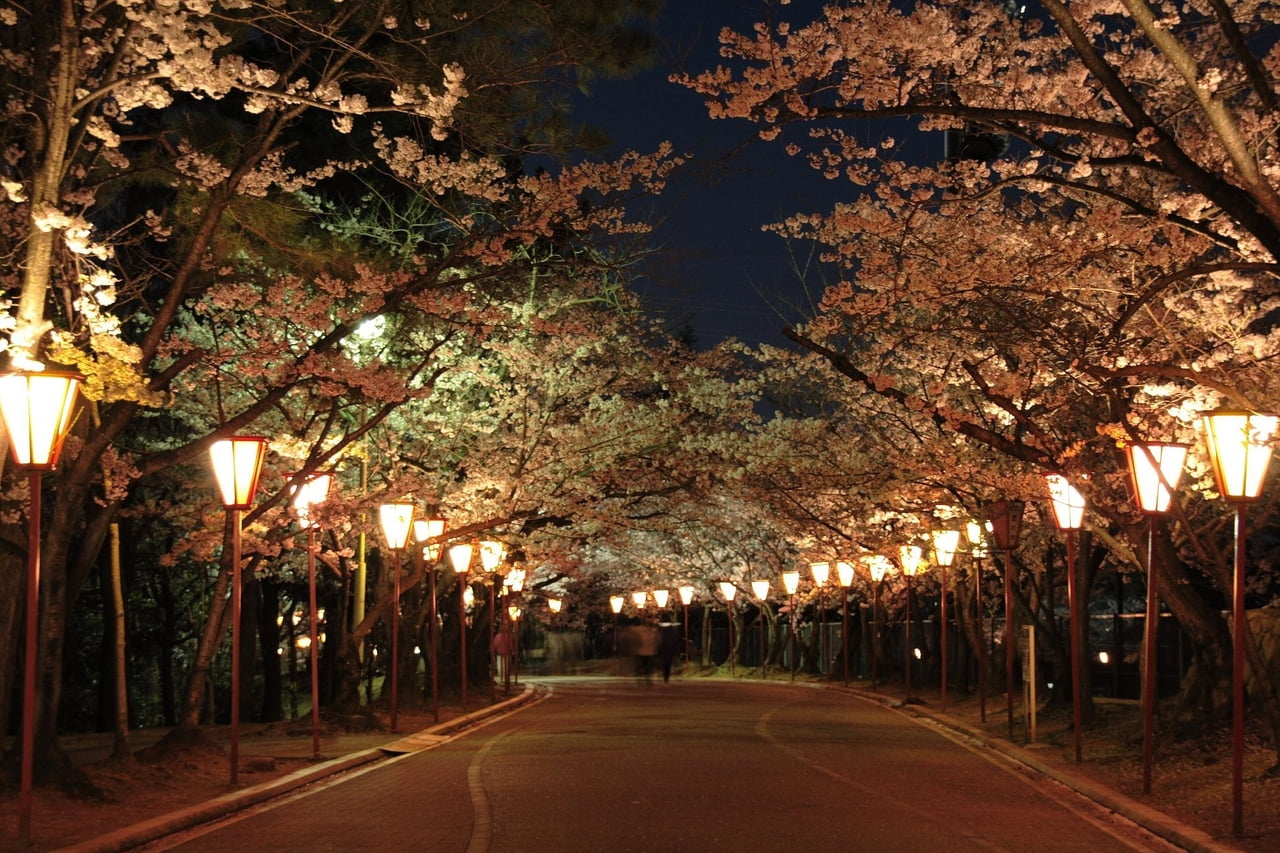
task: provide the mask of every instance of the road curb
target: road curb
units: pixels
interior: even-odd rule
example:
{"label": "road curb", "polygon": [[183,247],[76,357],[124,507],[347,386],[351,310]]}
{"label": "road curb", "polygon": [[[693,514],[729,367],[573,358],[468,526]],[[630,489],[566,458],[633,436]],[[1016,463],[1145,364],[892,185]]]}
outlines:
{"label": "road curb", "polygon": [[1241,848],[1225,843],[1158,810],[1138,802],[1111,788],[1043,761],[1029,751],[1009,742],[975,729],[947,715],[935,712],[921,705],[911,704],[856,688],[830,686],[825,688],[846,693],[867,701],[876,702],[911,715],[924,717],[936,724],[956,732],[1040,774],[1050,778],[1171,843],[1192,853],[1242,853]]}
{"label": "road curb", "polygon": [[[170,834],[182,831],[288,794],[313,783],[385,759],[390,755],[407,753],[407,749],[389,749],[385,746],[365,749],[304,768],[282,777],[236,791],[172,812],[157,816],[82,842],[59,849],[56,853],[119,853],[137,848]],[[513,710],[531,700],[537,692],[536,685],[526,684],[522,693],[509,699],[430,727],[416,734],[446,736],[458,732],[505,711]]]}

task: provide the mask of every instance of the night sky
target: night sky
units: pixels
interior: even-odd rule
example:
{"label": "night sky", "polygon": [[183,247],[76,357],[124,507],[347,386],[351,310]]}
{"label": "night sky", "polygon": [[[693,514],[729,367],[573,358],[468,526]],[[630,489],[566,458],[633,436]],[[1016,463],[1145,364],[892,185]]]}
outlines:
{"label": "night sky", "polygon": [[[846,187],[823,178],[801,160],[786,156],[781,144],[756,142],[753,126],[744,121],[711,121],[698,95],[666,80],[681,65],[698,72],[718,64],[718,33],[724,25],[745,31],[760,17],[753,4],[728,0],[670,0],[659,25],[665,43],[654,67],[626,81],[600,81],[581,117],[605,130],[623,148],[649,152],[665,139],[672,142],[676,151],[696,157],[658,200],[635,212],[659,224],[655,241],[662,249],[636,287],[654,307],[691,325],[699,347],[708,347],[731,335],[750,344],[789,345],[781,333],[784,322],[773,307],[785,303],[805,305],[807,289],[792,269],[786,241],[777,235],[761,232],[761,226],[798,212],[827,211]],[[815,3],[796,3],[782,9],[791,21],[806,21]],[[785,318],[799,319],[797,310],[783,308]],[[811,276],[815,298],[817,277]]]}

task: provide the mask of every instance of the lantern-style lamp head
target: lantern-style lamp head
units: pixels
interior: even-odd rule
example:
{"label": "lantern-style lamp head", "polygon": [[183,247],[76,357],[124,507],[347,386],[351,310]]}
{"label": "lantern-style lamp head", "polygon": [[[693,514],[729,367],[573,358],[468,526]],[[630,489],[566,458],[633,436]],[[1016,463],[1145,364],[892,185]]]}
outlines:
{"label": "lantern-style lamp head", "polygon": [[1055,526],[1061,531],[1072,531],[1082,528],[1085,506],[1085,500],[1083,496],[1065,476],[1058,474],[1047,474],[1046,480]]}
{"label": "lantern-style lamp head", "polygon": [[737,589],[734,583],[730,581],[719,581],[719,587],[722,595],[727,602],[732,602],[735,598],[737,593]]}
{"label": "lantern-style lamp head", "polygon": [[500,565],[506,554],[506,547],[503,542],[492,540],[484,540],[479,543],[479,555],[483,572],[492,573]]}
{"label": "lantern-style lamp head", "polygon": [[616,615],[620,613],[623,607],[625,600],[623,596],[619,595],[610,596],[610,607],[613,613]]}
{"label": "lantern-style lamp head", "polygon": [[669,599],[669,590],[665,589],[656,589],[652,591],[652,595],[658,608],[664,608],[667,606]]}
{"label": "lantern-style lamp head", "polygon": [[643,609],[647,601],[647,591],[636,591],[631,594],[633,603],[637,609]]}
{"label": "lantern-style lamp head", "polygon": [[293,504],[298,516],[300,525],[305,529],[315,525],[311,517],[311,510],[317,505],[324,502],[327,498],[334,478],[332,473],[326,472],[318,472],[307,475],[296,487],[293,500]]}
{"label": "lantern-style lamp head", "polygon": [[768,580],[755,580],[751,582],[753,593],[758,600],[763,600],[767,598],[769,593],[770,584]]}
{"label": "lantern-style lamp head", "polygon": [[892,565],[889,559],[881,555],[869,555],[865,560],[870,575],[874,583],[880,583],[892,569]]}
{"label": "lantern-style lamp head", "polygon": [[933,549],[936,563],[944,568],[952,565],[960,544],[961,530],[954,528],[945,528],[932,531],[932,537]]}
{"label": "lantern-style lamp head", "polygon": [[1223,498],[1230,502],[1246,502],[1259,498],[1272,453],[1271,443],[1277,432],[1278,418],[1274,415],[1221,410],[1210,413],[1203,418],[1206,442],[1218,489]]}
{"label": "lantern-style lamp head", "polygon": [[508,615],[511,621],[518,621],[522,614],[522,609],[517,605],[508,605]]}
{"label": "lantern-style lamp head", "polygon": [[461,574],[466,573],[469,569],[473,554],[473,546],[469,543],[460,543],[449,546],[446,552],[447,558],[450,565],[456,573]]}
{"label": "lantern-style lamp head", "polygon": [[984,526],[979,522],[975,520],[966,521],[965,529],[966,537],[971,555],[976,558],[986,557],[987,553],[984,536]]}
{"label": "lantern-style lamp head", "polygon": [[549,597],[546,601],[551,612],[557,614],[561,612],[563,602],[560,598]]}
{"label": "lantern-style lamp head", "polygon": [[[443,517],[431,517],[431,518],[415,520],[413,526],[415,542],[421,545],[426,542],[439,539],[445,533],[447,522]],[[424,559],[433,564],[440,559],[441,545],[438,544],[424,547],[423,553]]]}
{"label": "lantern-style lamp head", "polygon": [[210,457],[224,506],[228,509],[248,509],[252,504],[268,440],[261,437],[236,436],[214,442],[210,447]]}
{"label": "lantern-style lamp head", "polygon": [[1189,449],[1188,445],[1176,443],[1140,442],[1125,446],[1135,500],[1143,512],[1149,514],[1163,514],[1169,511],[1174,493],[1178,486]]}
{"label": "lantern-style lamp head", "polygon": [[837,561],[836,566],[839,585],[843,588],[847,589],[852,585],[855,573],[853,564],[846,561]]}
{"label": "lantern-style lamp head", "polygon": [[899,547],[899,562],[904,576],[913,577],[924,569],[923,550],[919,545],[904,545]]}
{"label": "lantern-style lamp head", "polygon": [[687,606],[692,602],[694,595],[694,587],[690,585],[683,585],[678,588],[678,592],[682,605]]}
{"label": "lantern-style lamp head", "polygon": [[1002,500],[994,503],[988,508],[987,519],[988,529],[997,548],[1006,551],[1016,549],[1020,540],[1024,506],[1022,501]]}
{"label": "lantern-style lamp head", "polygon": [[815,585],[822,586],[828,582],[830,575],[830,564],[827,562],[816,562],[809,565]]}
{"label": "lantern-style lamp head", "polygon": [[800,573],[797,571],[788,571],[782,573],[781,577],[786,594],[791,595],[795,595],[799,585]]}
{"label": "lantern-style lamp head", "polygon": [[69,427],[83,377],[78,373],[59,371],[17,371],[0,376],[0,412],[8,432],[10,445],[15,465],[28,470],[51,470],[55,467]]}
{"label": "lantern-style lamp head", "polygon": [[414,504],[405,502],[394,502],[380,505],[379,510],[380,523],[386,544],[391,550],[398,551],[406,547],[412,527],[414,511]]}

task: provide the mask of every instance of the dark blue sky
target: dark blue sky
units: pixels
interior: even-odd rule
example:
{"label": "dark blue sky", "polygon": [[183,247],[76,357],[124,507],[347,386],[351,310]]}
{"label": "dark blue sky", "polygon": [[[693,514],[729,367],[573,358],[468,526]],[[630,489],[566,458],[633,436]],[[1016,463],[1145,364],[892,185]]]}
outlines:
{"label": "dark blue sky", "polygon": [[[751,344],[787,345],[780,331],[784,323],[772,307],[780,301],[804,302],[805,290],[791,266],[786,242],[777,235],[761,232],[761,226],[798,212],[827,211],[847,186],[824,179],[801,160],[786,155],[781,144],[756,142],[753,126],[743,121],[710,120],[699,96],[666,80],[681,65],[698,72],[718,64],[718,34],[723,25],[746,31],[759,16],[754,3],[731,0],[670,0],[659,24],[665,44],[656,66],[626,81],[598,81],[582,118],[605,130],[621,147],[649,152],[668,139],[677,152],[694,154],[697,161],[684,169],[652,207],[651,218],[660,222],[655,238],[662,251],[639,288],[655,306],[691,323],[699,345],[706,348],[731,335]],[[782,9],[791,21],[806,21],[815,3],[796,3]]]}

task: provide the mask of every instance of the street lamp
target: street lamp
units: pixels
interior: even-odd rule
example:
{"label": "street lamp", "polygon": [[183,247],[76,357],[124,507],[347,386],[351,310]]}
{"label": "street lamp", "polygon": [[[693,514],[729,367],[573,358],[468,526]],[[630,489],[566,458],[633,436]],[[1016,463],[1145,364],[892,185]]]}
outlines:
{"label": "street lamp", "polygon": [[788,571],[781,574],[784,588],[790,600],[790,609],[791,681],[795,680],[798,654],[796,628],[796,607],[795,596],[798,589],[800,576],[798,571]]}
{"label": "street lamp", "polygon": [[1148,520],[1146,611],[1144,625],[1142,684],[1143,743],[1142,776],[1144,793],[1151,793],[1154,743],[1153,731],[1158,685],[1156,676],[1157,664],[1157,637],[1159,602],[1154,557],[1154,534],[1157,518],[1170,510],[1173,496],[1182,473],[1189,446],[1177,443],[1135,442],[1125,446],[1134,497]]}
{"label": "street lamp", "polygon": [[413,522],[414,508],[412,503],[394,502],[380,505],[380,523],[385,541],[393,556],[393,591],[391,621],[390,701],[389,708],[390,731],[397,732],[398,695],[399,643],[400,580],[401,568],[400,552],[407,546]]}
{"label": "street lamp", "polygon": [[489,664],[492,670],[490,679],[491,683],[491,703],[496,703],[497,675],[498,668],[496,654],[495,634],[497,630],[496,610],[497,606],[497,590],[500,576],[495,572],[507,553],[505,543],[494,540],[484,540],[479,543],[479,554],[482,570],[492,576],[490,585],[489,632]]}
{"label": "street lamp", "polygon": [[1003,551],[1005,564],[1004,581],[1006,692],[1007,720],[1009,739],[1013,740],[1013,680],[1016,639],[1012,584],[1013,568],[1012,551],[1016,548],[1020,539],[1023,510],[1022,501],[1001,500],[988,507],[988,527],[997,548]]}
{"label": "street lamp", "polygon": [[852,564],[846,561],[837,561],[836,565],[838,582],[842,590],[842,653],[844,664],[843,670],[845,687],[849,684],[849,629],[848,596],[854,577],[854,568]]}
{"label": "street lamp", "polygon": [[618,616],[624,605],[625,600],[623,596],[619,595],[615,595],[610,597],[609,601],[611,610],[613,614],[613,655],[615,659],[615,668],[617,668],[618,642]]}
{"label": "street lamp", "polygon": [[911,640],[911,630],[913,585],[912,580],[924,567],[922,547],[915,545],[902,545],[899,549],[899,563],[903,574],[906,579],[906,599],[904,643],[905,661],[905,701],[912,699],[911,661],[913,656]]}
{"label": "street lamp", "polygon": [[694,587],[690,585],[682,585],[677,590],[682,604],[683,612],[683,635],[686,660],[687,662],[689,658],[688,611],[689,606],[693,599],[694,595]]}
{"label": "street lamp", "polygon": [[878,613],[881,587],[884,579],[891,568],[889,560],[881,555],[869,555],[865,560],[872,581],[873,595],[872,620],[873,624],[873,641],[871,671],[871,680],[873,689],[877,684],[877,660],[881,643],[881,620]]}
{"label": "street lamp", "polygon": [[634,606],[639,610],[643,610],[646,604],[648,595],[646,591],[634,591],[631,595]]}
{"label": "street lamp", "polygon": [[947,618],[947,570],[953,563],[958,550],[961,533],[958,528],[945,528],[933,531],[932,537],[935,560],[940,569],[940,620],[941,624],[940,639],[940,697],[941,709],[945,712],[947,704],[947,665],[948,661],[947,646],[948,623]]}
{"label": "street lamp", "polygon": [[666,608],[669,601],[670,595],[669,590],[665,589],[654,589],[651,594],[659,611],[659,618],[661,618],[661,610]]}
{"label": "street lamp", "polygon": [[319,722],[318,618],[315,548],[315,533],[316,525],[311,513],[313,508],[327,499],[333,480],[333,473],[321,472],[307,475],[296,488],[293,503],[301,525],[306,529],[307,536],[309,609],[309,623],[308,646],[311,675],[311,708],[313,759],[320,759]]}
{"label": "street lamp", "polygon": [[1077,587],[1077,563],[1075,553],[1076,536],[1083,523],[1085,504],[1084,496],[1061,474],[1048,474],[1046,479],[1055,527],[1065,535],[1069,612],[1070,657],[1072,693],[1074,755],[1077,762],[1082,761],[1082,698],[1081,674],[1083,650],[1081,604]]}
{"label": "street lamp", "polygon": [[428,578],[429,592],[431,695],[433,720],[439,723],[439,689],[438,666],[439,627],[436,596],[436,564],[439,562],[442,548],[438,541],[444,534],[447,524],[446,519],[439,517],[433,517],[414,521],[414,539],[420,546],[427,542],[436,543],[422,547],[421,556],[425,564],[425,572]]}
{"label": "street lamp", "polygon": [[828,582],[830,574],[830,564],[826,562],[815,562],[810,565],[810,569],[818,595],[818,617],[815,622],[821,632],[819,639],[819,651],[821,662],[819,666],[819,674],[824,678],[828,675],[826,670],[829,660],[829,656],[827,648],[827,634],[825,628],[825,607],[824,586]]}
{"label": "street lamp", "polygon": [[1272,453],[1270,442],[1277,432],[1276,415],[1231,411],[1217,411],[1204,416],[1205,437],[1218,489],[1224,500],[1234,504],[1236,518],[1232,602],[1233,675],[1232,682],[1233,735],[1232,758],[1232,832],[1237,837],[1243,836],[1243,736],[1245,612],[1244,588],[1246,567],[1245,504],[1258,499]]}
{"label": "street lamp", "polygon": [[561,612],[563,603],[561,599],[553,597],[548,597],[547,602],[549,610],[554,614],[558,614]]}
{"label": "street lamp", "polygon": [[210,447],[210,458],[232,533],[232,659],[231,672],[232,688],[230,718],[230,783],[238,784],[239,721],[240,701],[240,617],[242,592],[241,573],[241,512],[252,505],[268,440],[261,437],[236,436],[214,442]]}
{"label": "street lamp", "polygon": [[970,553],[973,560],[972,576],[975,589],[975,619],[977,639],[978,689],[981,722],[986,723],[986,646],[983,623],[983,602],[981,568],[981,560],[986,554],[983,536],[984,526],[975,520],[970,520],[964,525]]}
{"label": "street lamp", "polygon": [[0,376],[0,414],[4,420],[15,465],[28,471],[29,490],[28,543],[23,692],[19,835],[25,848],[30,840],[34,763],[33,756],[37,681],[36,676],[41,534],[41,473],[55,467],[69,427],[83,377],[75,373],[59,371],[19,371]]}
{"label": "street lamp", "polygon": [[763,679],[766,674],[766,639],[765,616],[766,600],[769,594],[770,584],[768,580],[753,580],[751,584],[753,593],[758,601],[758,626],[760,634],[760,654],[761,676]]}
{"label": "street lamp", "polygon": [[459,581],[460,661],[461,673],[461,707],[465,712],[467,704],[468,673],[467,664],[466,611],[466,594],[468,586],[467,573],[470,567],[474,549],[470,543],[458,543],[447,548],[447,558]]}
{"label": "street lamp", "polygon": [[719,585],[722,596],[725,600],[729,619],[729,649],[728,653],[731,677],[733,677],[735,665],[734,656],[734,634],[733,603],[737,593],[737,589],[734,583],[730,581],[720,581]]}

